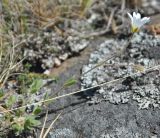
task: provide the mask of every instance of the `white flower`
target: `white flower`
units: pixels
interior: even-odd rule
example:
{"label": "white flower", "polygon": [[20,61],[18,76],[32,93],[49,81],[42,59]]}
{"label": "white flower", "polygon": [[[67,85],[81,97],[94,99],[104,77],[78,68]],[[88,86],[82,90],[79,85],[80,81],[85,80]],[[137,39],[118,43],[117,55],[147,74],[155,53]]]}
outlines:
{"label": "white flower", "polygon": [[133,12],[133,16],[129,13],[127,13],[131,20],[132,30],[133,34],[134,32],[138,32],[142,26],[150,21],[150,17],[145,17],[141,18],[141,14],[139,13]]}

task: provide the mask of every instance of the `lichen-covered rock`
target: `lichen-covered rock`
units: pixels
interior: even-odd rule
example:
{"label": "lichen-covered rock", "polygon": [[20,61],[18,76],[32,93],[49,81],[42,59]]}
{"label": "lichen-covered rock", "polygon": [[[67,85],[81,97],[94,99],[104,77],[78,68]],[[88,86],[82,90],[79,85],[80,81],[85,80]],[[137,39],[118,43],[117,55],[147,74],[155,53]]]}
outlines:
{"label": "lichen-covered rock", "polygon": [[65,128],[61,129],[57,129],[53,132],[50,132],[48,138],[61,138],[59,137],[64,138],[75,138],[76,136],[72,130],[68,128]]}
{"label": "lichen-covered rock", "polygon": [[27,38],[25,42],[25,45],[22,47],[23,55],[24,56],[26,57],[25,62],[30,63],[33,67],[34,68],[39,68],[39,70],[43,70],[42,72],[47,69],[52,69],[55,65],[56,67],[61,65],[61,61],[64,61],[75,53],[78,53],[86,47],[87,47],[89,42],[87,40],[80,38],[76,36],[71,36],[69,35],[65,37],[59,35],[55,32],[54,31],[50,32],[42,32],[37,36],[33,35],[29,35]]}
{"label": "lichen-covered rock", "polygon": [[[160,42],[159,38],[155,37],[142,33],[135,35],[131,42],[130,48],[128,47],[124,55],[109,60],[101,66],[93,70],[86,74],[82,75],[82,89],[94,86],[102,83],[111,81],[120,78],[125,78],[121,81],[118,81],[114,83],[110,83],[109,85],[105,85],[100,87],[93,96],[86,95],[91,99],[90,103],[96,103],[105,100],[109,101],[111,103],[117,104],[122,103],[126,103],[130,101],[128,100],[133,100],[137,101],[140,109],[145,109],[151,107],[160,107],[160,86],[159,88],[160,77],[159,72],[154,70],[149,72],[143,72],[144,69],[152,67],[160,63],[160,58],[158,53],[160,52]],[[91,54],[89,64],[84,66],[82,70],[82,74],[86,72],[90,69],[95,66],[100,62],[107,58],[112,53],[123,47],[126,43],[127,40],[115,40],[107,40],[101,44],[98,50]]]}

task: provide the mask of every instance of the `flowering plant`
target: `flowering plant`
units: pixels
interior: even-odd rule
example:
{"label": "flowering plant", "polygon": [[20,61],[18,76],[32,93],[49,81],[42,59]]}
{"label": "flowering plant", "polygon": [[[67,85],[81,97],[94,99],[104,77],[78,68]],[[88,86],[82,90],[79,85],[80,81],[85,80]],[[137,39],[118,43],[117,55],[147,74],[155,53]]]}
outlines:
{"label": "flowering plant", "polygon": [[150,17],[145,17],[141,18],[141,14],[139,13],[133,12],[133,16],[129,13],[127,13],[131,20],[131,29],[132,33],[138,32],[142,26],[150,21]]}

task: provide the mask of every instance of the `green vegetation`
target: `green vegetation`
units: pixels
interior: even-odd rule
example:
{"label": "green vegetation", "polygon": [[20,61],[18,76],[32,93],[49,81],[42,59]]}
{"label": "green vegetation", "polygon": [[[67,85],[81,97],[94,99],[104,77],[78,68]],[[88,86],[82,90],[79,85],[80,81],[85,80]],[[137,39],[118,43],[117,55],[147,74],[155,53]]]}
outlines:
{"label": "green vegetation", "polygon": [[[49,77],[42,74],[32,73],[28,70],[33,66],[30,64],[23,64],[23,61],[28,57],[23,57],[23,51],[20,50],[24,42],[23,38],[26,38],[28,34],[35,34],[47,27],[52,27],[53,29],[58,25],[54,22],[58,22],[63,18],[70,18],[76,15],[79,18],[78,16],[84,14],[89,6],[92,0],[74,0],[72,5],[63,0],[62,3],[58,3],[57,0],[50,1],[40,0],[25,0],[21,1],[17,0],[2,0],[2,7],[3,15],[0,21],[0,67],[0,101],[0,137],[6,137],[9,132],[14,132],[14,135],[20,135],[24,132],[30,131],[41,124],[37,117],[41,112],[45,106],[42,104],[34,104],[35,100],[34,99],[36,93],[40,91],[43,86],[43,79]],[[77,82],[73,79],[70,79],[64,84],[63,88],[69,87]],[[43,101],[48,98],[48,93],[46,93],[41,100]],[[6,85],[15,85],[8,88],[6,88]],[[77,7],[80,7],[78,12]]]}

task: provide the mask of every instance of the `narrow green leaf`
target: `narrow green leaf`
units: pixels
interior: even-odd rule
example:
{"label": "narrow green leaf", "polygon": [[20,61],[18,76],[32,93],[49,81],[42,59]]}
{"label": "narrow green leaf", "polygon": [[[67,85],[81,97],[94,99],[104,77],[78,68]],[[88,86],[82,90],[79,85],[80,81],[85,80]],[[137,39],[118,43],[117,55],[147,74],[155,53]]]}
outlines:
{"label": "narrow green leaf", "polygon": [[41,122],[40,121],[35,119],[35,117],[36,116],[30,115],[26,117],[25,126],[24,124],[25,129],[29,129],[29,130],[33,129],[34,126],[37,126],[41,124]]}
{"label": "narrow green leaf", "polygon": [[64,85],[64,87],[68,87],[75,84],[77,82],[74,78],[70,78],[72,79],[67,80]]}
{"label": "narrow green leaf", "polygon": [[33,80],[32,84],[30,86],[30,91],[31,93],[35,93],[41,89],[43,85],[43,83],[42,79],[36,79],[34,80]]}
{"label": "narrow green leaf", "polygon": [[9,97],[6,101],[6,106],[9,107],[11,107],[14,103],[15,105],[15,103],[17,100],[17,96],[15,95],[13,95]]}
{"label": "narrow green leaf", "polygon": [[38,105],[33,112],[35,114],[33,115],[38,115],[42,110]]}
{"label": "narrow green leaf", "polygon": [[0,98],[4,96],[4,92],[1,88],[0,91]]}

